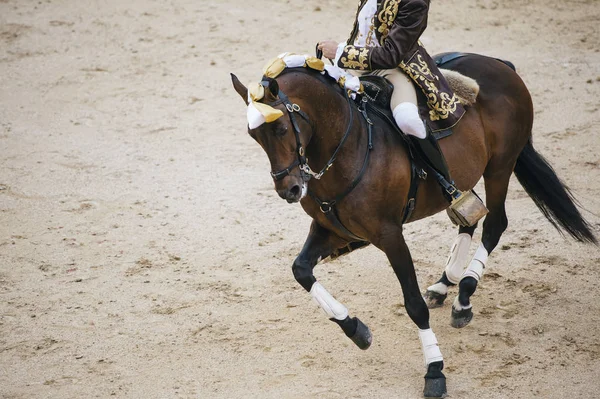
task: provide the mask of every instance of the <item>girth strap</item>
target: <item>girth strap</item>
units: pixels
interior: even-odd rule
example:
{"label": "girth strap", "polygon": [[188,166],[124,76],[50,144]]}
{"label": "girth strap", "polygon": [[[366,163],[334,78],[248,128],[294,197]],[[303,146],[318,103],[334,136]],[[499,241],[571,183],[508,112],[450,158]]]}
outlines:
{"label": "girth strap", "polygon": [[411,165],[411,178],[409,190],[407,203],[404,212],[403,216],[402,223],[405,223],[411,216],[416,206],[416,197],[418,189],[420,178],[425,179],[427,174],[421,169],[417,167],[413,159],[410,159]]}
{"label": "girth strap", "polygon": [[404,132],[400,130],[395,121],[391,120],[386,113],[381,110],[376,106],[372,106],[372,111],[385,121],[398,133],[405,143],[409,155],[409,159],[411,166],[411,178],[407,203],[404,210],[402,222],[406,222],[411,216],[416,206],[416,197],[420,180],[425,180],[427,176],[427,172],[415,163],[416,154],[416,150],[413,143]]}

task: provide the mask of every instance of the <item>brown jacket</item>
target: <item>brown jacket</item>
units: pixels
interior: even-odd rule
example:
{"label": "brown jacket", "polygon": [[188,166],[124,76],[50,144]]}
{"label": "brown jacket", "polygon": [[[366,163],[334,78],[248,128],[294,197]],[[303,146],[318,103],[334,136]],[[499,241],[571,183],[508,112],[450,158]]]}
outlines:
{"label": "brown jacket", "polygon": [[[345,69],[369,70],[401,68],[415,83],[424,92],[429,108],[429,124],[433,131],[443,130],[451,127],[457,123],[463,115],[465,111],[434,62],[420,42],[419,38],[427,26],[428,11],[430,0],[379,0],[374,22],[375,35],[382,47],[361,47],[353,45],[358,33],[358,18],[356,18],[350,37],[338,61],[338,66]],[[357,15],[365,4],[368,0],[360,0]]]}

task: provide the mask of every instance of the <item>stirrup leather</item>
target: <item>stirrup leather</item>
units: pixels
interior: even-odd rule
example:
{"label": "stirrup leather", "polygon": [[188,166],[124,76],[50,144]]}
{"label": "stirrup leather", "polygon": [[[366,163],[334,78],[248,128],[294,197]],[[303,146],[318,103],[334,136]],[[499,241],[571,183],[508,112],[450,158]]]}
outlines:
{"label": "stirrup leather", "polygon": [[456,225],[467,227],[473,226],[483,217],[489,212],[481,200],[473,191],[469,190],[461,193],[458,197],[454,197],[450,205],[447,209],[447,213],[452,222]]}

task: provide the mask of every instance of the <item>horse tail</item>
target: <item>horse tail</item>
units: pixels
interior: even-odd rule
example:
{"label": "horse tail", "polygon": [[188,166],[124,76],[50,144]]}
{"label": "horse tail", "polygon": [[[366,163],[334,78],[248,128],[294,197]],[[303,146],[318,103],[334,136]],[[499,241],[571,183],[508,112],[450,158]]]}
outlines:
{"label": "horse tail", "polygon": [[515,165],[514,173],[522,186],[543,214],[558,231],[562,233],[561,228],[567,232],[577,241],[598,244],[597,240],[592,232],[589,224],[580,213],[576,205],[576,200],[567,186],[560,180],[551,166],[540,154],[536,152],[530,140],[520,154]]}

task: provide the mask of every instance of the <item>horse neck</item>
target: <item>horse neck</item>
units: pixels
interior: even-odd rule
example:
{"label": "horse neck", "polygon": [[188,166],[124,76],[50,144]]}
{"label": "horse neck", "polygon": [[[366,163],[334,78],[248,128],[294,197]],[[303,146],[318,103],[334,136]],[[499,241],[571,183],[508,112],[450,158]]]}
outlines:
{"label": "horse neck", "polygon": [[[311,74],[305,73],[298,73],[289,81],[290,93],[290,98],[297,99],[305,104],[304,109],[310,117],[313,133],[306,145],[306,155],[312,170],[318,172],[325,166],[337,148],[347,130],[350,129],[348,136],[342,147],[339,151],[332,167],[323,175],[322,179],[311,184],[311,188],[320,191],[324,189],[323,196],[339,190],[339,184],[346,184],[354,178],[354,173],[360,166],[366,150],[366,135],[362,134],[363,125],[356,107],[340,94],[336,87]],[[352,116],[349,108],[353,107]]]}

